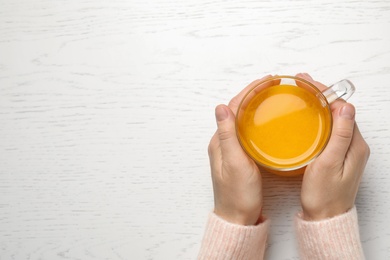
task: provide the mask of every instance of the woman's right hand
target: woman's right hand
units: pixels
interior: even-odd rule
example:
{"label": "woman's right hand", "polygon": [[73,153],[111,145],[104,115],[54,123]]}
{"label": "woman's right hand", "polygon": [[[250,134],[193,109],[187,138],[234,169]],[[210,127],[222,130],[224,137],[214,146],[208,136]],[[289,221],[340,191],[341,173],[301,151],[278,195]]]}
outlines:
{"label": "woman's right hand", "polygon": [[[370,149],[361,134],[355,121],[355,110],[354,106],[341,100],[339,100],[331,104],[333,119],[333,127],[330,139],[326,147],[319,157],[307,166],[303,179],[301,193],[301,202],[303,210],[303,218],[306,220],[319,220],[336,216],[345,213],[354,206],[356,196],[363,172],[370,154]],[[325,85],[315,81],[307,73],[301,73],[296,76],[306,79],[315,85],[321,90],[326,89]]]}

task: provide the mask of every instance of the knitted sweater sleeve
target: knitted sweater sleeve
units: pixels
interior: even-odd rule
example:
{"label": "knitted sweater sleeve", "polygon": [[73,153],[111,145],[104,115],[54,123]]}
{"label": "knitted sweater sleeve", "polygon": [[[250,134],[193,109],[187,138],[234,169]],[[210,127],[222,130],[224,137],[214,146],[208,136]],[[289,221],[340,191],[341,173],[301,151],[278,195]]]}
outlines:
{"label": "knitted sweater sleeve", "polygon": [[364,259],[364,256],[360,239],[356,207],[354,207],[346,213],[334,217],[329,219],[318,221],[305,221],[302,217],[302,213],[297,214],[295,221],[300,255],[302,260],[310,260],[314,259],[319,260],[325,260],[348,259],[359,260]]}
{"label": "knitted sweater sleeve", "polygon": [[198,260],[234,259],[235,260],[243,259],[247,260],[258,259],[263,259],[265,249],[268,230],[270,221],[266,219],[265,221],[255,226],[244,226],[230,223],[219,217],[213,213],[210,213],[200,251],[198,256]]}

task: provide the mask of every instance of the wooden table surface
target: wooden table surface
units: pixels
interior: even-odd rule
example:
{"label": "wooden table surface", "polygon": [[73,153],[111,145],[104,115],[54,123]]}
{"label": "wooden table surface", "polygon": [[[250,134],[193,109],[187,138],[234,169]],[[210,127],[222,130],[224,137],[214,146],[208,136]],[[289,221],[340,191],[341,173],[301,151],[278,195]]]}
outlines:
{"label": "wooden table surface", "polygon": [[[250,82],[267,74],[292,74],[307,72],[326,85],[347,77],[355,83],[357,91],[350,100],[356,107],[358,124],[372,151],[356,201],[362,242],[367,259],[390,259],[390,115],[390,4],[389,0],[367,1],[348,0],[291,1],[141,0],[120,1],[62,0],[0,0],[0,259],[196,259],[207,217],[213,206],[213,199],[207,150],[209,140],[215,130],[214,107],[220,103],[225,103]],[[299,197],[301,178],[284,178],[264,173],[265,199],[264,213],[272,219],[266,259],[298,259],[293,223],[294,215],[300,210]]]}

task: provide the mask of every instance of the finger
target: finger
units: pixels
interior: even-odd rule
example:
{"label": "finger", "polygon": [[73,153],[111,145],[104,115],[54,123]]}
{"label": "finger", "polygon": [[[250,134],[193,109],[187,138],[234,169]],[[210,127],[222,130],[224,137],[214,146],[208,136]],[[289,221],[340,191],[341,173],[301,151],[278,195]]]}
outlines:
{"label": "finger", "polygon": [[218,131],[218,139],[222,157],[225,162],[235,162],[238,158],[242,157],[244,153],[241,147],[236,135],[235,122],[235,118],[233,112],[226,105],[220,105],[216,107],[215,113],[218,127],[217,133]]}
{"label": "finger", "polygon": [[210,166],[212,170],[211,172],[218,172],[221,164],[221,153],[220,148],[218,135],[218,131],[216,131],[212,137],[209,144],[208,148],[208,152],[210,164]]}
{"label": "finger", "polygon": [[[260,83],[272,77],[271,75],[268,75],[260,79],[256,80],[251,83],[246,87],[237,95],[230,101],[228,106],[232,111],[235,116],[239,105],[244,97],[248,92],[254,88]],[[279,84],[280,80],[275,80],[275,83],[274,81],[270,81],[269,84],[270,85],[276,84],[275,85]]]}
{"label": "finger", "polygon": [[355,109],[352,104],[346,103],[338,109],[333,114],[333,125],[332,134],[328,143],[325,149],[321,155],[324,159],[337,165],[338,164],[342,165],[345,159],[348,150],[351,144],[352,139],[354,134],[354,129],[355,123],[354,119],[355,115]]}
{"label": "finger", "polygon": [[311,83],[317,87],[320,91],[323,91],[328,88],[327,86],[319,82],[314,80],[308,73],[300,73],[296,74],[296,77],[298,77],[310,82]]}
{"label": "finger", "polygon": [[[308,73],[299,73],[295,76],[301,78],[311,83],[312,84],[321,91],[323,92],[325,90],[329,87],[319,82],[314,80]],[[347,102],[342,99],[339,99],[331,103],[330,107],[332,111],[335,111],[346,103]],[[301,84],[298,80],[297,83],[299,85]]]}
{"label": "finger", "polygon": [[358,165],[357,169],[361,169],[361,171],[357,170],[349,171],[349,177],[353,179],[357,179],[360,183],[360,179],[368,159],[370,155],[370,149],[368,145],[361,134],[361,133],[356,123],[355,124],[354,133],[352,139],[348,152],[347,151],[346,161],[350,165],[346,165],[352,168],[356,168]]}

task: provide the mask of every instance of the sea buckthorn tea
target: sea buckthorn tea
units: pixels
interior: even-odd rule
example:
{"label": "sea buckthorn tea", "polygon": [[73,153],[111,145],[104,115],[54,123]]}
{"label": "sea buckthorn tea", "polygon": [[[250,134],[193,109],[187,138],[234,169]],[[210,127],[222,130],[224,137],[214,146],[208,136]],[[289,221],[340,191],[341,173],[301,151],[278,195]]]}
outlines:
{"label": "sea buckthorn tea", "polygon": [[[295,175],[303,172],[303,168],[321,153],[330,138],[332,126],[332,116],[328,101],[324,94],[313,85],[305,80],[296,77],[282,76],[269,79],[261,83],[247,93],[241,103],[237,112],[236,127],[238,139],[246,153],[260,165],[275,173],[282,175]],[[338,93],[333,88],[328,94],[329,98],[338,99]]]}

